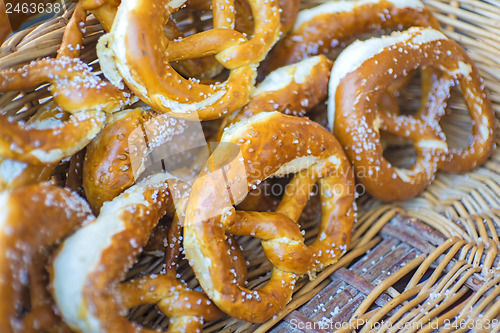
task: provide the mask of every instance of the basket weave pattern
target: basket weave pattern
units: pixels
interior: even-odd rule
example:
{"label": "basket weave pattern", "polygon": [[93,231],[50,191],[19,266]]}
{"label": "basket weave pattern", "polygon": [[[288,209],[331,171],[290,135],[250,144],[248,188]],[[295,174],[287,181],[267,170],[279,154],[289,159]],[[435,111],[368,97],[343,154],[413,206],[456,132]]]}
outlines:
{"label": "basket weave pattern", "polygon": [[[280,315],[261,325],[251,324],[228,318],[205,325],[205,332],[262,332],[270,330],[274,332],[323,332],[335,330],[394,331],[399,327],[410,327],[409,331],[431,331],[438,326],[445,331],[454,331],[461,327],[487,331],[500,332],[500,324],[491,329],[486,325],[500,316],[500,258],[498,254],[500,227],[500,150],[496,149],[488,162],[482,167],[468,174],[458,175],[439,173],[433,183],[417,199],[392,205],[384,204],[365,196],[358,200],[359,216],[349,252],[338,262],[317,275],[316,279],[303,278],[298,283],[292,300]],[[423,0],[442,24],[446,34],[464,46],[480,70],[497,116],[497,125],[500,114],[500,0]],[[59,47],[64,27],[71,15],[70,9],[64,15],[17,33],[7,40],[0,49],[0,69],[13,68],[41,57],[54,56]],[[46,85],[33,90],[0,94],[0,112],[22,119],[30,117],[49,96]],[[258,240],[243,237],[241,241],[250,262],[248,279],[250,288],[255,288],[267,282],[272,265],[263,257]],[[448,139],[458,145],[470,126],[462,101],[458,98],[450,103],[453,113],[445,127]],[[94,44],[103,33],[102,26],[91,16],[87,23],[82,59],[98,68]],[[132,319],[152,327],[165,328],[168,321],[151,307],[143,306],[131,312]],[[129,274],[133,275],[141,271],[154,271],[159,269],[162,258],[144,257]],[[186,262],[179,267],[183,277],[193,289],[198,285]],[[308,239],[313,239],[318,231],[313,220],[302,222]],[[67,164],[63,163],[56,169],[53,180],[64,185]],[[207,18],[185,16],[186,28],[195,24],[207,24]],[[311,7],[322,2],[317,0],[304,0],[303,7]],[[379,326],[382,321],[390,324],[393,328]]]}

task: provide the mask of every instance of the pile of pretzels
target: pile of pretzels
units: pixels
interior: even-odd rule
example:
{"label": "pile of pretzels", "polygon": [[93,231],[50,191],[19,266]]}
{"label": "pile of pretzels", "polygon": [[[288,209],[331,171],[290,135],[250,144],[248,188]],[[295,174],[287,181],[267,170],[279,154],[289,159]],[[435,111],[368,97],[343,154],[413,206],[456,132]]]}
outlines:
{"label": "pile of pretzels", "polygon": [[[314,280],[315,274],[338,260],[347,251],[356,215],[356,184],[362,184],[370,196],[385,202],[407,200],[420,194],[433,179],[437,171],[466,172],[484,163],[494,149],[495,115],[477,69],[462,47],[442,33],[438,22],[419,0],[379,0],[333,1],[300,12],[298,0],[79,0],[65,29],[57,57],[40,59],[19,68],[0,71],[0,92],[32,90],[47,84],[52,98],[24,118],[0,111],[0,332],[149,332],[153,330],[128,319],[129,310],[143,304],[155,305],[169,319],[168,332],[201,332],[203,324],[227,316],[258,324],[278,315],[291,299],[297,280],[305,275]],[[471,140],[466,148],[449,148],[441,123],[453,87],[460,89],[472,121]],[[245,250],[238,243],[247,238],[259,238],[264,255],[273,267],[265,284],[254,290],[248,286]],[[382,133],[386,140],[412,142],[417,157],[409,169],[395,167],[384,158]],[[86,19],[93,15],[106,31],[95,47],[99,61],[88,64],[81,60]],[[400,112],[397,97],[416,75],[420,75],[422,95],[419,111],[411,115]],[[125,277],[142,252],[152,252],[165,258],[160,271]],[[177,18],[187,11],[211,15],[211,29],[187,30]],[[306,243],[301,223],[313,209],[319,213],[316,239]],[[190,289],[177,272],[180,260],[187,260],[200,286]],[[326,102],[325,127],[310,119],[313,108]],[[284,186],[282,195],[264,194],[263,187],[269,183]],[[65,187],[55,183],[53,175],[67,165]]]}

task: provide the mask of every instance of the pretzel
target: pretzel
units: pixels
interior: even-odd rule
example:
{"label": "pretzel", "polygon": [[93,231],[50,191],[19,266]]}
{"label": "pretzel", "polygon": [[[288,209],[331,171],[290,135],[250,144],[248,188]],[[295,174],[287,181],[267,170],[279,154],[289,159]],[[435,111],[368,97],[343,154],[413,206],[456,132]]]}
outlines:
{"label": "pretzel", "polygon": [[[151,112],[138,108],[133,110],[126,110],[113,114],[108,124],[90,144],[87,148],[83,173],[83,184],[87,199],[94,211],[98,212],[103,203],[112,199],[132,185],[140,174],[139,162],[143,162],[153,150],[171,141],[175,136],[183,134],[187,127],[186,121],[176,119],[164,114],[156,115]],[[183,143],[190,139],[184,139]],[[190,135],[189,132],[183,135]]]}
{"label": "pretzel", "polygon": [[[463,49],[455,42],[446,38],[441,32],[430,28],[411,28],[404,32],[393,33],[389,37],[373,38],[363,42],[357,42],[348,47],[337,60],[332,70],[329,86],[329,96],[328,111],[329,123],[335,134],[344,147],[355,169],[364,171],[370,177],[362,177],[358,180],[365,185],[367,192],[377,198],[385,201],[404,200],[420,193],[433,178],[438,167],[450,171],[463,172],[471,169],[483,163],[491,153],[494,143],[494,115],[483,84],[476,68]],[[437,72],[439,78],[428,90],[427,98],[416,117],[400,116],[380,111],[376,104],[379,97],[394,79],[419,67],[428,67]],[[445,137],[439,125],[439,120],[443,116],[451,85],[459,85],[473,123],[473,140],[469,147],[463,150],[448,149]],[[413,141],[417,154],[416,162],[409,170],[395,168],[383,158],[380,137],[381,130]]]}
{"label": "pretzel", "polygon": [[321,55],[302,60],[296,64],[285,66],[270,73],[253,91],[248,104],[240,110],[226,117],[220,127],[215,140],[219,142],[225,128],[250,117],[258,113],[266,111],[278,111],[286,114],[299,115],[304,115],[311,108],[326,98],[327,94],[327,84],[332,66],[332,62],[325,57]]}
{"label": "pretzel", "polygon": [[[62,240],[67,235],[85,223],[91,216],[90,209],[84,200],[67,190],[43,183],[8,191],[0,192],[0,206],[2,210],[0,217],[0,293],[2,297],[0,304],[0,332],[23,332],[33,330],[39,331],[50,327],[59,319],[53,308],[52,300],[47,297],[46,284],[41,286],[37,281],[41,276],[32,274],[45,268],[37,258],[45,256],[41,253]],[[23,291],[29,286],[31,304],[29,308],[23,302]],[[21,316],[19,310],[24,308],[26,316]],[[38,265],[40,269],[34,269],[32,265]],[[44,326],[44,322],[48,322],[48,326]],[[31,288],[38,285],[38,288]]]}
{"label": "pretzel", "polygon": [[75,153],[85,147],[100,130],[105,122],[106,118],[103,113],[96,111],[84,111],[71,116],[67,122],[61,122],[57,120],[47,121],[38,124],[27,125],[10,121],[7,116],[0,115],[0,126],[1,130],[0,143],[0,156],[27,163],[38,165],[55,163]]}
{"label": "pretzel", "polygon": [[120,90],[108,83],[103,81],[93,73],[90,67],[77,58],[71,58],[78,56],[83,35],[81,30],[85,22],[85,12],[78,4],[72,17],[65,30],[62,43],[58,53],[57,59],[43,59],[35,61],[17,70],[0,71],[0,92],[11,90],[19,90],[37,86],[47,82],[51,83],[49,88],[51,92],[55,103],[63,110],[72,113],[71,117],[66,121],[46,117],[41,121],[26,125],[22,123],[12,123],[6,115],[0,114],[0,127],[2,131],[0,138],[0,156],[36,165],[54,163],[72,155],[86,146],[101,129],[106,119],[104,111],[110,112],[115,111],[123,106],[136,100],[130,93]]}
{"label": "pretzel", "polygon": [[[205,58],[193,59],[186,59],[186,60],[171,64],[174,69],[184,76],[195,77],[202,79],[209,79],[214,77],[219,74],[224,68],[212,57],[203,57]],[[119,6],[121,2],[120,0],[80,0],[82,7],[92,13],[102,25],[105,31],[109,32],[110,31]],[[187,37],[178,27],[176,23],[172,20],[169,20],[166,25],[165,30],[165,34],[169,40],[180,39]]]}
{"label": "pretzel", "polygon": [[90,11],[102,25],[106,31],[110,31],[116,14],[117,9],[121,2],[121,0],[79,0],[81,5],[86,11]]}
{"label": "pretzel", "polygon": [[[178,181],[171,175],[162,173],[147,178],[143,181],[134,185],[112,201],[104,203],[98,218],[79,230],[62,244],[54,260],[52,279],[54,297],[67,324],[74,329],[83,332],[112,332],[147,331],[133,325],[122,315],[126,309],[141,304],[156,304],[170,319],[169,332],[191,332],[200,331],[204,320],[218,319],[222,314],[205,295],[190,290],[172,274],[155,274],[120,284],[126,271],[147,242],[150,234],[161,216],[172,209],[172,192],[183,191],[185,186],[178,186]],[[175,247],[179,246],[180,237],[176,237],[171,244]],[[82,248],[88,249],[84,253],[80,253]],[[239,256],[234,264],[238,265]],[[169,273],[172,265],[168,266]],[[184,205],[180,203],[181,210]]]}
{"label": "pretzel", "polygon": [[129,137],[132,132],[143,124],[145,120],[142,110],[138,109],[121,111],[113,115],[106,126],[92,142],[87,147],[83,171],[83,187],[88,201],[94,212],[98,212],[104,202],[109,201],[131,186],[135,180],[131,164],[129,152]]}
{"label": "pretzel", "polygon": [[[206,120],[218,118],[225,114],[232,112],[246,104],[256,76],[256,67],[276,41],[279,33],[279,13],[274,0],[249,0],[255,19],[255,33],[249,41],[240,33],[232,29],[234,22],[234,7],[229,3],[216,2],[213,9],[214,29],[202,32],[179,40],[169,41],[162,32],[169,17],[185,1],[166,1],[154,2],[143,0],[125,0],[119,7],[110,33],[102,37],[98,46],[98,55],[105,74],[118,87],[122,78],[132,91],[155,110],[180,118]],[[228,79],[222,83],[206,85],[182,77],[171,68],[170,62],[214,54],[222,65],[231,70]]]}
{"label": "pretzel", "polygon": [[432,14],[419,0],[360,0],[356,1],[330,1],[316,7],[299,12],[297,19],[291,32],[271,51],[269,56],[268,71],[271,71],[279,67],[293,63],[310,56],[321,54],[328,54],[349,42],[353,39],[363,34],[395,29],[399,30],[413,26],[421,26],[439,28],[439,23]]}
{"label": "pretzel", "polygon": [[[195,180],[186,209],[184,232],[184,249],[197,278],[210,299],[223,311],[234,317],[251,322],[263,322],[279,312],[290,299],[297,278],[304,273],[314,277],[315,272],[335,262],[347,249],[355,216],[353,174],[339,144],[327,130],[309,120],[285,115],[278,112],[267,112],[258,114],[227,129],[222,139],[223,144],[218,147],[201,175]],[[265,254],[274,266],[270,281],[258,290],[250,290],[234,282],[229,271],[229,261],[224,243],[225,233],[239,235],[251,235],[261,239]],[[247,189],[251,189],[270,176],[282,176],[290,173],[297,173],[275,213],[263,213],[235,211],[232,205],[242,201]],[[318,181],[320,185],[321,199],[323,203],[322,216],[318,239],[310,246],[306,246],[297,221],[308,199],[312,187]],[[244,166],[240,168],[233,164],[224,164],[230,157],[243,162]],[[212,165],[216,166],[216,171],[212,170]],[[233,150],[238,147],[238,154]]]}
{"label": "pretzel", "polygon": [[[252,9],[248,1],[244,0],[234,0],[234,6],[236,11],[235,24],[236,30],[248,35],[252,34],[254,29],[253,24],[253,18]],[[297,17],[300,7],[300,1],[296,0],[278,0],[278,4],[280,15],[281,34],[283,34],[288,32],[293,26]],[[211,9],[212,2],[204,0],[188,0],[186,3],[187,7],[195,7],[195,8],[207,11]]]}
{"label": "pretzel", "polygon": [[55,167],[55,164],[47,165],[36,165],[28,164],[14,160],[8,159],[0,158],[0,191],[9,190],[38,183],[49,179]]}
{"label": "pretzel", "polygon": [[25,89],[35,87],[45,83],[51,83],[49,89],[56,103],[65,111],[72,113],[83,111],[101,111],[112,112],[134,102],[138,99],[126,91],[121,91],[92,72],[92,68],[77,58],[81,49],[83,35],[82,30],[85,24],[86,13],[78,4],[71,19],[66,27],[61,45],[56,59],[46,58],[35,61],[17,70],[8,70],[0,71],[0,92]]}

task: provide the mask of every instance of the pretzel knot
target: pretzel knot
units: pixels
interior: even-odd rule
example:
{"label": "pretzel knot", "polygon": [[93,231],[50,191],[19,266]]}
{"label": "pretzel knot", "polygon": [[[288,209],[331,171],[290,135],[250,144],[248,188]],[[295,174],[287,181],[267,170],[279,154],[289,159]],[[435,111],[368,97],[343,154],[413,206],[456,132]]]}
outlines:
{"label": "pretzel knot", "polygon": [[[319,125],[308,120],[284,115],[278,112],[260,113],[225,130],[221,144],[214,152],[207,169],[233,156],[244,162],[244,166],[226,165],[216,172],[205,172],[196,179],[187,205],[184,232],[184,246],[186,255],[203,289],[220,309],[234,317],[253,322],[264,322],[282,309],[290,299],[297,278],[303,274],[313,275],[317,271],[336,261],[347,249],[355,216],[353,175],[347,159],[335,138]],[[266,255],[275,266],[270,281],[258,290],[250,290],[233,282],[229,270],[229,260],[224,247],[225,234],[248,235],[261,238]],[[296,173],[275,213],[240,212],[233,209],[231,204],[236,204],[242,200],[248,188],[253,188],[268,177],[285,175],[290,173]],[[309,247],[304,244],[304,239],[297,222],[302,211],[307,202],[313,185],[319,183],[322,206],[322,216],[318,239]],[[236,155],[229,147],[239,147],[240,153]],[[224,198],[228,192],[231,198]],[[215,208],[213,202],[219,202]]]}
{"label": "pretzel knot", "polygon": [[[329,85],[330,90],[328,109],[329,122],[339,140],[343,145],[355,169],[363,171],[371,177],[362,177],[358,180],[365,185],[368,192],[377,198],[388,201],[407,199],[420,193],[433,178],[438,167],[448,171],[462,172],[467,171],[485,162],[491,153],[494,145],[494,114],[483,84],[476,68],[463,49],[455,42],[446,38],[441,32],[430,28],[411,28],[407,31],[394,33],[389,36],[354,43],[343,52],[333,67]],[[427,95],[416,116],[400,116],[381,111],[377,107],[377,101],[395,78],[402,77],[419,67],[429,67],[437,78],[430,87],[425,87],[424,91]],[[454,84],[459,86],[472,119],[472,141],[466,149],[448,149],[445,136],[440,127],[439,122],[444,113],[450,93],[450,89]],[[417,154],[417,159],[410,169],[404,170],[391,166],[383,157],[379,131],[384,131],[413,141]]]}
{"label": "pretzel knot", "polygon": [[[61,324],[54,310],[53,303],[43,279],[47,263],[44,253],[49,251],[52,246],[56,245],[66,236],[82,225],[92,217],[91,210],[84,200],[67,190],[43,183],[0,193],[0,206],[2,210],[0,217],[0,293],[2,297],[0,304],[0,332],[9,332],[43,331]],[[29,295],[29,303],[25,302],[23,295]],[[27,288],[30,294],[24,293]],[[23,316],[20,310],[24,312]]]}
{"label": "pretzel knot", "polygon": [[[236,110],[246,104],[255,81],[257,65],[266,55],[278,38],[280,27],[280,20],[278,8],[274,0],[249,0],[255,22],[254,35],[248,41],[243,34],[233,30],[235,14],[233,1],[214,2],[213,9],[214,29],[198,33],[179,40],[169,41],[163,32],[164,27],[172,13],[178,10],[185,1],[172,1],[124,0],[119,7],[111,31],[101,39],[98,48],[98,55],[105,74],[112,82],[119,85],[122,78],[134,93],[156,110],[180,118],[205,120],[214,119]],[[231,70],[228,78],[225,82],[207,85],[192,79],[185,79],[171,67],[170,62],[192,58],[202,57],[213,54],[223,66]]]}
{"label": "pretzel knot", "polygon": [[[111,201],[104,203],[99,216],[66,240],[61,246],[54,261],[52,280],[54,297],[66,322],[71,327],[83,332],[127,332],[148,331],[134,325],[123,316],[127,309],[142,304],[156,304],[170,319],[169,332],[200,332],[204,320],[211,320],[219,318],[223,315],[206,296],[198,292],[191,291],[170,272],[154,274],[120,284],[126,271],[130,267],[141,250],[146,244],[153,229],[164,214],[172,208],[172,192],[183,190],[177,188],[178,180],[167,174],[157,174],[139,182]],[[242,266],[242,255],[234,252],[240,249],[233,249],[232,255],[238,258],[232,261],[230,267]],[[174,247],[180,248],[180,237],[175,237]],[[88,249],[84,253],[80,253],[82,248]],[[236,269],[239,273],[245,270]]]}

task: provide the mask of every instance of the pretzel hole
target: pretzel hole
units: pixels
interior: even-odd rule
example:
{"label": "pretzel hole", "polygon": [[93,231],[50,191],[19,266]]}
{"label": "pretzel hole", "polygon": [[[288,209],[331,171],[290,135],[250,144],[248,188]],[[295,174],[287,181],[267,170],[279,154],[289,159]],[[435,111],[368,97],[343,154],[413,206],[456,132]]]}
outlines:
{"label": "pretzel hole", "polygon": [[129,310],[128,320],[136,324],[140,327],[144,329],[159,331],[159,332],[167,330],[169,325],[169,318],[164,315],[160,310],[157,305],[153,304],[154,305],[141,305],[133,308]]}
{"label": "pretzel hole", "polygon": [[[401,81],[395,83],[388,91],[389,96],[386,95],[382,97],[378,104],[379,108],[387,112],[396,113],[405,116],[417,117],[421,107],[422,99],[423,90],[422,83],[422,76],[420,70],[416,70],[411,72]],[[408,169],[415,163],[417,155],[413,142],[404,138],[393,135],[384,131],[380,131],[381,141],[384,148],[383,153],[383,157],[392,165],[398,168]],[[393,97],[390,96],[391,92]]]}
{"label": "pretzel hole", "polygon": [[406,79],[410,80],[400,89],[394,90],[394,96],[396,100],[400,115],[411,116],[415,116],[418,112],[421,105],[422,91],[422,81],[421,74],[420,70],[416,70],[411,73],[409,75]]}
{"label": "pretzel hole", "polygon": [[[417,155],[414,145],[412,143],[408,143],[404,141],[388,141],[388,139],[384,139],[387,145],[383,151],[383,156],[392,166],[403,169],[409,169],[415,163]],[[381,137],[390,136],[387,134],[381,133]]]}
{"label": "pretzel hole", "polygon": [[[184,34],[184,38],[203,31],[213,29],[213,16],[211,11],[201,10],[194,8],[186,7],[174,12],[169,19],[174,22],[180,32]],[[215,60],[215,55],[211,55],[204,57],[195,59],[199,64],[208,63],[215,63],[215,66],[199,73],[199,75],[190,75],[190,65],[186,68],[186,61],[181,61],[171,62],[170,65],[182,76],[187,79],[191,78],[201,80],[202,83],[207,84],[226,81],[228,79],[230,71],[226,69]],[[169,40],[175,39],[177,37],[165,26],[165,34]]]}
{"label": "pretzel hole", "polygon": [[34,253],[31,259],[32,262],[27,271],[21,271],[18,277],[23,280],[23,284],[21,292],[21,301],[17,306],[17,314],[19,319],[27,326],[29,331],[34,331],[36,326],[36,331],[45,331],[51,328],[60,327],[67,327],[57,315],[55,315],[52,309],[48,309],[47,306],[53,303],[52,295],[47,287],[50,283],[49,273],[47,268],[51,263],[50,258],[58,245],[53,246],[45,247]]}
{"label": "pretzel hole", "polygon": [[[164,216],[153,230],[149,240],[142,252],[138,257],[136,264],[126,273],[126,277],[122,282],[129,281],[143,276],[147,276],[153,274],[160,274],[164,268],[165,245],[170,246],[167,242],[167,233],[172,222],[172,218],[168,216]],[[144,304],[128,309],[127,319],[143,328],[147,329],[163,331],[167,330],[169,323],[169,318],[163,314],[155,304]],[[178,260],[178,272],[185,272],[189,266],[181,253]],[[191,270],[187,275],[192,277],[194,275]]]}
{"label": "pretzel hole", "polygon": [[440,126],[445,134],[448,147],[452,149],[456,149],[467,148],[472,141],[472,120],[470,116],[462,94],[458,85],[456,85],[451,88],[450,94],[450,98],[448,101],[445,114],[440,121]]}
{"label": "pretzel hole", "polygon": [[212,28],[213,26],[212,14],[211,11],[201,10],[197,10],[193,8],[183,8],[175,12],[171,15],[170,20],[174,21],[180,31],[184,33],[187,36],[194,34],[198,32],[208,30]]}

